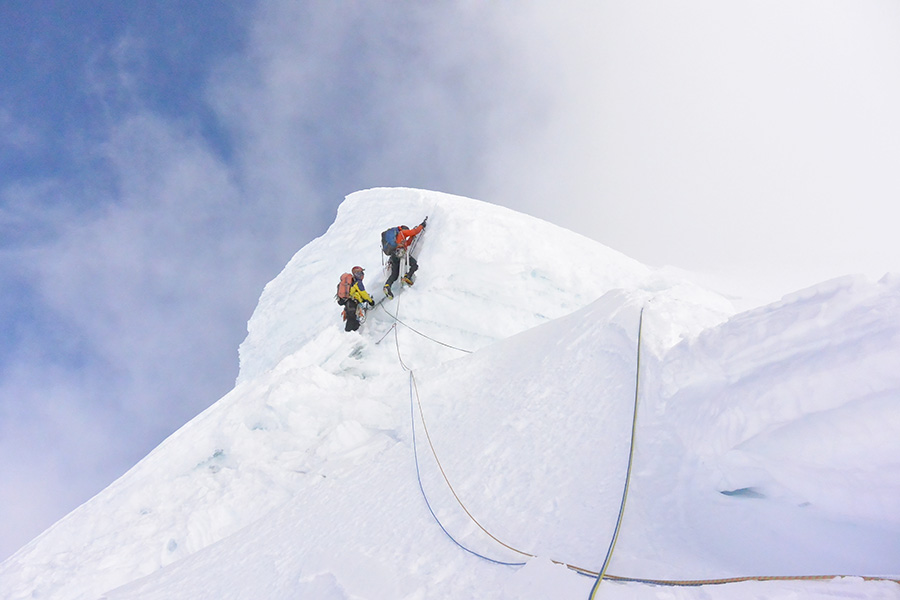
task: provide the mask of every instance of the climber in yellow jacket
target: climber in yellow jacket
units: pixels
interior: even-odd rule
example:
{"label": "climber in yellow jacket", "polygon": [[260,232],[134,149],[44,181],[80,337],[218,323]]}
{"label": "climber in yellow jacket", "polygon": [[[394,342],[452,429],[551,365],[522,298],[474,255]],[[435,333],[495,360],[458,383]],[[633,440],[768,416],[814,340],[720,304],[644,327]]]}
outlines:
{"label": "climber in yellow jacket", "polygon": [[360,323],[357,314],[358,305],[366,303],[371,307],[375,305],[375,301],[365,289],[363,281],[364,275],[364,268],[355,265],[351,271],[353,278],[353,282],[349,289],[348,295],[344,304],[345,331],[355,331],[359,329]]}

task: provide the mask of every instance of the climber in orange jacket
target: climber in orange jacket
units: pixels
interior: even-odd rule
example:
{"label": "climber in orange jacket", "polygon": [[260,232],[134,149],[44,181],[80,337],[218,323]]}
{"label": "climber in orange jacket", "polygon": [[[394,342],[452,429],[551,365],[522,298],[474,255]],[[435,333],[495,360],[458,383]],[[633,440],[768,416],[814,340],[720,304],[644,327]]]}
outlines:
{"label": "climber in orange jacket", "polygon": [[393,298],[393,294],[391,290],[391,285],[397,280],[400,270],[400,261],[405,255],[408,260],[408,271],[403,276],[402,281],[408,285],[412,285],[413,281],[412,277],[418,268],[418,264],[415,258],[408,253],[409,246],[417,235],[424,231],[427,223],[427,216],[421,224],[414,228],[410,229],[404,225],[398,226],[396,237],[396,247],[390,255],[391,274],[386,281],[383,288],[383,292],[388,299]]}

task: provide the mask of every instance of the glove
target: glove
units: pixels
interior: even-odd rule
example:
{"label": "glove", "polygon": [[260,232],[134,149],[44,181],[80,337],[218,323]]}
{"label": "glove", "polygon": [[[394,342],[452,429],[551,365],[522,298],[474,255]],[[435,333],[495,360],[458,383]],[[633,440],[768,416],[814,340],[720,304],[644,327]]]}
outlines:
{"label": "glove", "polygon": [[420,225],[424,230],[427,224],[427,219],[428,217],[426,216],[422,223]]}
{"label": "glove", "polygon": [[371,308],[375,306],[375,303],[371,300],[367,300],[367,303],[369,306]]}

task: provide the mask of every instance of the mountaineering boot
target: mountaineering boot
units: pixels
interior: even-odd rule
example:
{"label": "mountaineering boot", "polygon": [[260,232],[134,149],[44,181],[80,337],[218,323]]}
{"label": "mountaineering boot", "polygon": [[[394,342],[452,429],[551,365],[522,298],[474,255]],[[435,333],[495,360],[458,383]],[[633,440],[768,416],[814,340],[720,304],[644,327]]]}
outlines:
{"label": "mountaineering boot", "polygon": [[402,277],[401,281],[406,284],[410,286],[413,285],[413,281],[408,273]]}
{"label": "mountaineering boot", "polygon": [[392,293],[390,284],[385,284],[383,288],[383,291],[386,298],[390,299],[394,298]]}

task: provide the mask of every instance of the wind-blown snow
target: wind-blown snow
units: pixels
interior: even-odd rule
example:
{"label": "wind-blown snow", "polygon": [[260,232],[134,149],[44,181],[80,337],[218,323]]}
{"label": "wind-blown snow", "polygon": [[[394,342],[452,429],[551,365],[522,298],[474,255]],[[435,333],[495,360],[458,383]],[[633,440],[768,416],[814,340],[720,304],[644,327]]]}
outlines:
{"label": "wind-blown snow", "polygon": [[[419,190],[379,189],[350,195],[327,232],[300,250],[280,275],[266,286],[240,349],[241,369],[235,389],[177,432],[112,485],[0,565],[0,598],[217,598],[413,599],[424,598],[586,598],[594,581],[551,561],[597,570],[607,550],[619,507],[630,443],[639,314],[644,310],[640,407],[632,488],[609,573],[632,577],[689,579],[747,575],[828,574],[900,576],[900,279],[887,277],[876,284],[850,277],[823,284],[737,316],[726,299],[551,224],[474,200]],[[416,284],[371,312],[359,333],[344,333],[333,295],[339,275],[357,263],[367,268],[367,288],[380,298],[381,273],[380,231],[399,222],[414,226],[428,215],[428,228],[416,250],[421,264]],[[601,598],[812,598],[826,596],[900,599],[900,584],[847,578],[832,581],[752,582],[696,589],[603,582]],[[501,566],[468,553],[448,538],[430,515],[418,485],[415,455],[429,501],[442,524],[461,544],[491,559],[525,566]],[[463,512],[430,452],[429,438],[454,491],[482,526],[507,545],[537,557],[529,559],[490,538]],[[412,420],[420,400],[428,434],[417,420],[414,455]]]}

